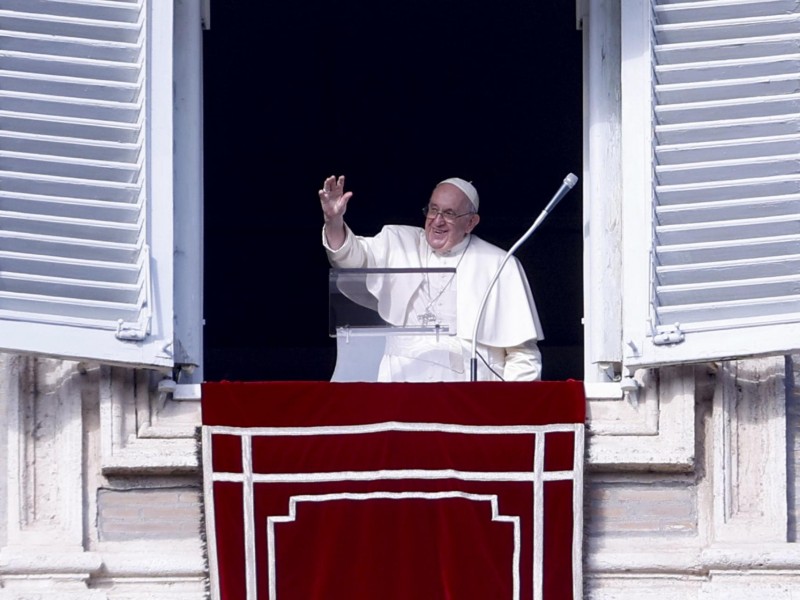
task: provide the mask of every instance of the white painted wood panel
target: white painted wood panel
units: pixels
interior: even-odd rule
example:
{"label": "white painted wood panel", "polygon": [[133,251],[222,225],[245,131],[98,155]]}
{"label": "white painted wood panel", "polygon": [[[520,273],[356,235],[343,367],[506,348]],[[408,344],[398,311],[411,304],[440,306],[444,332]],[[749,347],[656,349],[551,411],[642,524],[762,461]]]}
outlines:
{"label": "white painted wood panel", "polygon": [[727,0],[716,2],[652,2],[624,4],[622,36],[623,107],[623,150],[628,159],[623,161],[625,261],[624,362],[631,367],[788,352],[800,346],[800,204],[800,51],[800,10],[795,0]]}
{"label": "white painted wood panel", "polygon": [[172,3],[137,0],[126,2],[54,2],[42,0],[0,0],[0,338],[4,350],[166,367],[172,366],[172,258],[174,249],[172,227],[173,150],[172,137]]}

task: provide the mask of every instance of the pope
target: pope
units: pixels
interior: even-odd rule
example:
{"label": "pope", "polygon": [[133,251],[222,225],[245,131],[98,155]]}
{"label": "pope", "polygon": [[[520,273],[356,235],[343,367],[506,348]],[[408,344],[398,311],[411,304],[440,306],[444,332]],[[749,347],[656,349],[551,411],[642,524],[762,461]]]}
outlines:
{"label": "pope", "polygon": [[[506,252],[471,233],[480,222],[478,192],[470,182],[460,178],[447,178],[436,185],[424,210],[424,228],[386,224],[375,237],[356,236],[347,225],[343,218],[353,193],[345,190],[345,176],[329,176],[319,193],[324,220],[322,242],[331,265],[337,268],[455,268],[455,275],[433,275],[419,280],[417,286],[401,286],[388,283],[370,288],[377,301],[381,316],[391,323],[406,326],[420,323],[427,319],[452,317],[456,323],[456,336],[411,335],[387,337],[385,350],[379,368],[378,381],[394,382],[468,381],[473,331],[480,303]],[[541,378],[541,356],[537,343],[543,336],[535,304],[525,272],[516,257],[510,257],[490,294],[477,336],[479,361],[478,379],[514,381],[536,380]],[[456,310],[454,316],[440,313]]]}

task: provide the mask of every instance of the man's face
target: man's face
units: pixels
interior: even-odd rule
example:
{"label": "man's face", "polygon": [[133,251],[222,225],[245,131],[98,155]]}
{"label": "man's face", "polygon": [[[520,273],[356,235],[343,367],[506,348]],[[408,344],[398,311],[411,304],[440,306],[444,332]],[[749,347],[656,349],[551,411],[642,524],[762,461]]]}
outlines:
{"label": "man's face", "polygon": [[[424,227],[427,241],[434,250],[441,252],[450,250],[461,241],[477,224],[480,217],[476,214],[464,214],[474,212],[473,205],[462,191],[449,183],[439,185],[435,188],[429,201],[429,212],[426,218]],[[446,219],[436,211],[444,213],[463,216]]]}

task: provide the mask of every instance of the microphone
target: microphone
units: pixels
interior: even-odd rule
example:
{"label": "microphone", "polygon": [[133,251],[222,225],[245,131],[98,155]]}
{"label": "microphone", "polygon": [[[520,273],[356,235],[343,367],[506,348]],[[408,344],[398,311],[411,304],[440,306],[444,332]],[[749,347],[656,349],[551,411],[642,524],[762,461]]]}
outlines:
{"label": "microphone", "polygon": [[578,182],[578,177],[572,173],[569,173],[565,178],[562,184],[556,193],[547,205],[538,219],[542,219],[548,215],[556,206],[560,201],[574,186]]}
{"label": "microphone", "polygon": [[569,173],[558,190],[531,226],[515,244],[509,249],[489,284],[480,303],[473,330],[470,364],[470,381],[477,382],[477,332],[482,319],[490,292],[500,275],[503,268],[513,254],[530,236],[539,226],[560,201],[574,186],[578,182],[578,177],[572,173]]}

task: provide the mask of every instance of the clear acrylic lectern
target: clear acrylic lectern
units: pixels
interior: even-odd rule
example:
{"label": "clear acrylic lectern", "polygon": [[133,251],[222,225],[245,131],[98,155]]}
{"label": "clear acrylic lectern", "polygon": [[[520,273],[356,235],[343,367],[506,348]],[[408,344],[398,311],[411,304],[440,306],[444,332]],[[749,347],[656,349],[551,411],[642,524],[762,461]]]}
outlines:
{"label": "clear acrylic lectern", "polygon": [[337,362],[331,381],[378,381],[379,366],[389,337],[400,336],[452,336],[456,334],[456,309],[457,305],[456,272],[454,268],[414,269],[331,269],[329,276],[329,336],[337,338]]}

